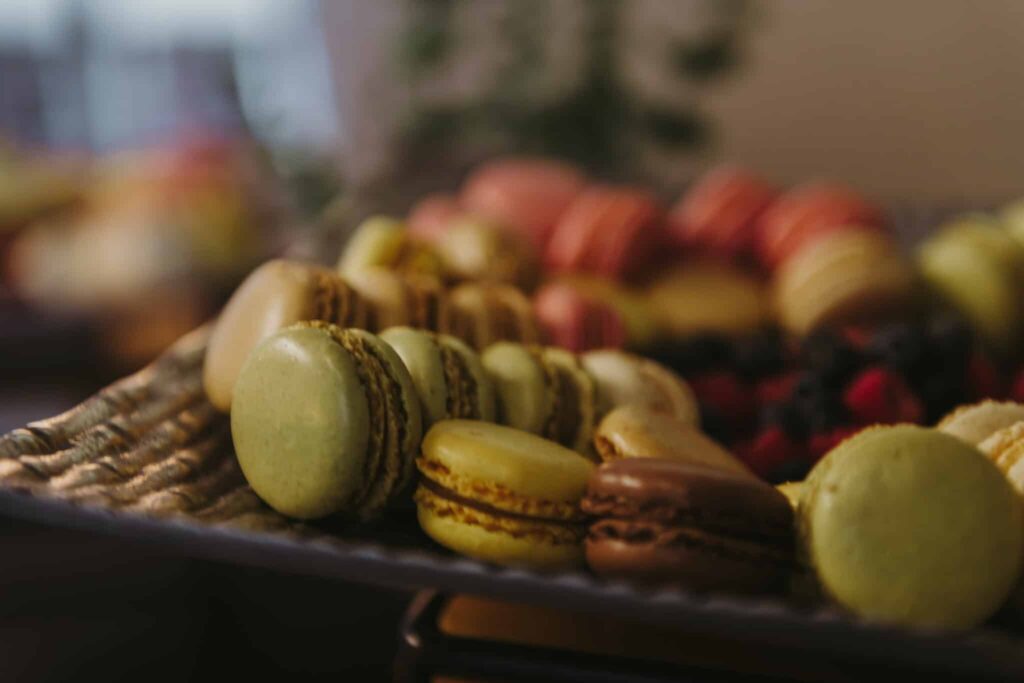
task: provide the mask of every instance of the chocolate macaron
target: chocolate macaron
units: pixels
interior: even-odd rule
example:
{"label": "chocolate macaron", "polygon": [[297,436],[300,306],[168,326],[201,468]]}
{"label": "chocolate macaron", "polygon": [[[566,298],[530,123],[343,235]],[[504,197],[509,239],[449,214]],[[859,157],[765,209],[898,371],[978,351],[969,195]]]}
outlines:
{"label": "chocolate macaron", "polygon": [[293,261],[272,260],[255,269],[237,289],[222,311],[214,326],[207,349],[203,371],[203,384],[210,402],[225,413],[231,408],[234,386],[242,365],[254,347],[275,332],[294,323],[305,320],[321,320],[347,327],[365,327],[367,322],[367,307],[361,297],[336,273],[316,265]]}
{"label": "chocolate macaron", "polygon": [[334,514],[366,521],[372,518],[412,483],[415,456],[422,434],[420,405],[412,380],[398,355],[386,343],[365,330],[345,329],[323,322],[302,322],[271,335],[254,349],[239,374],[231,416],[231,431],[239,464],[252,489],[270,506],[285,515],[309,520]]}
{"label": "chocolate macaron", "polygon": [[756,592],[779,588],[785,583],[793,563],[793,510],[784,496],[769,485],[752,478],[657,458],[630,458],[605,463],[592,474],[581,508],[599,519],[590,526],[586,544],[587,561],[592,570],[605,577],[627,578],[649,583],[669,583],[696,590]]}

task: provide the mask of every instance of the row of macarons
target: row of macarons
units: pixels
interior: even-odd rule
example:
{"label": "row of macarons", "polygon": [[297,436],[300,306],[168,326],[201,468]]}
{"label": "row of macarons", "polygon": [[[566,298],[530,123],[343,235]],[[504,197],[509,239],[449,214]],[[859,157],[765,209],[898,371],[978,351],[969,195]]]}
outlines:
{"label": "row of macarons", "polygon": [[331,514],[366,520],[372,518],[406,487],[423,433],[435,422],[460,419],[502,424],[522,432],[541,436],[590,460],[599,460],[606,451],[593,445],[604,443],[601,427],[609,419],[614,427],[617,407],[640,405],[692,433],[717,457],[726,452],[698,431],[698,406],[687,383],[661,365],[620,350],[597,350],[578,355],[564,349],[500,341],[478,353],[453,336],[407,327],[393,327],[376,334],[358,328],[343,328],[324,321],[303,321],[273,333],[256,345],[239,371],[230,410],[235,449],[252,488],[277,511],[298,518],[314,518]]}
{"label": "row of macarons", "polygon": [[[466,283],[450,287],[442,285],[437,278],[379,268],[357,269],[343,276],[328,268],[300,261],[271,260],[256,268],[234,292],[213,325],[203,371],[204,388],[213,406],[228,412],[239,370],[253,348],[267,336],[291,324],[306,320],[321,320],[347,327],[376,331],[402,325],[453,335],[479,350],[500,339],[534,344],[544,340],[534,304],[519,290],[509,285]],[[567,323],[573,322],[572,313],[558,312]]]}
{"label": "row of macarons", "polygon": [[[803,596],[816,592],[857,615],[914,626],[968,628],[984,622],[1011,598],[1024,561],[1024,487],[1017,466],[1024,448],[1024,405],[986,403],[959,410],[933,428],[904,425],[868,427],[835,446],[802,481],[773,488],[677,414],[631,389],[598,423],[586,448],[552,416],[534,415],[541,434],[482,420],[487,408],[467,397],[486,395],[472,384],[489,375],[497,399],[495,416],[522,403],[527,377],[563,373],[568,359],[528,349],[513,358],[526,364],[518,370],[504,351],[475,362],[468,348],[439,336],[400,328],[378,335],[310,321],[275,333],[254,349],[241,373],[230,420],[240,466],[256,494],[284,514],[306,519],[335,515],[367,521],[412,498],[421,529],[437,543],[462,555],[502,565],[561,571],[585,565],[601,576],[714,591],[799,591]],[[637,358],[623,355],[618,369],[638,373]],[[576,451],[547,436],[575,442]],[[485,368],[499,365],[500,377]]]}

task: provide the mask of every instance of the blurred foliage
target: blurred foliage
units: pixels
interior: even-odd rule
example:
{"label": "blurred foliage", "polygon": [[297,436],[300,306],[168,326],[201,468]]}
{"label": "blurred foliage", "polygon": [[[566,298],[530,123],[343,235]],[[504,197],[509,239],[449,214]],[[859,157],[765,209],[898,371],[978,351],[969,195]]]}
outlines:
{"label": "blurred foliage", "polygon": [[[472,156],[474,147],[489,151],[501,149],[566,158],[603,173],[632,175],[639,163],[640,143],[646,140],[680,153],[697,150],[708,143],[713,127],[694,103],[677,104],[674,97],[652,102],[629,87],[622,74],[622,52],[630,48],[622,39],[623,13],[630,5],[619,0],[585,0],[582,4],[586,28],[580,37],[581,73],[552,100],[537,98],[531,86],[539,70],[545,69],[542,41],[547,34],[553,3],[542,0],[521,0],[505,4],[497,29],[504,55],[489,87],[475,97],[454,101],[438,101],[424,84],[449,65],[462,48],[454,19],[458,6],[467,0],[408,0],[407,26],[400,36],[399,52],[402,71],[415,95],[413,105],[401,131],[399,156],[407,164],[449,156],[457,149]],[[665,56],[665,72],[682,87],[703,86],[733,69],[740,63],[741,39],[748,8],[746,0],[706,0],[710,29],[704,35],[673,39]]]}

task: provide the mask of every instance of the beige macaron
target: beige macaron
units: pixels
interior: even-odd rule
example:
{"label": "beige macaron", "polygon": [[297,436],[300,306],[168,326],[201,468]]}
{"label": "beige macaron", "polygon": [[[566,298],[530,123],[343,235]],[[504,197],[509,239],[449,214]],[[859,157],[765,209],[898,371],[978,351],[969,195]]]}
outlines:
{"label": "beige macaron", "polygon": [[992,400],[987,400],[973,404],[960,406],[943,418],[937,425],[938,430],[956,437],[976,447],[998,431],[1024,420],[1024,404],[1013,402],[1000,402]]}

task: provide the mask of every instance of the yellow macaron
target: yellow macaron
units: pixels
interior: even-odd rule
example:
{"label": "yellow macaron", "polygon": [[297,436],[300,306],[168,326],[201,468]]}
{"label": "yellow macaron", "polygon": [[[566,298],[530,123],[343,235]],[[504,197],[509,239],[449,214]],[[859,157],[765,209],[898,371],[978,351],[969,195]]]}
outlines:
{"label": "yellow macaron", "polygon": [[550,569],[575,567],[583,562],[584,517],[579,505],[594,465],[584,457],[553,442],[519,430],[478,421],[448,420],[436,423],[424,438],[417,464],[421,477],[415,496],[419,522],[423,530],[438,543],[461,554],[498,564]]}

